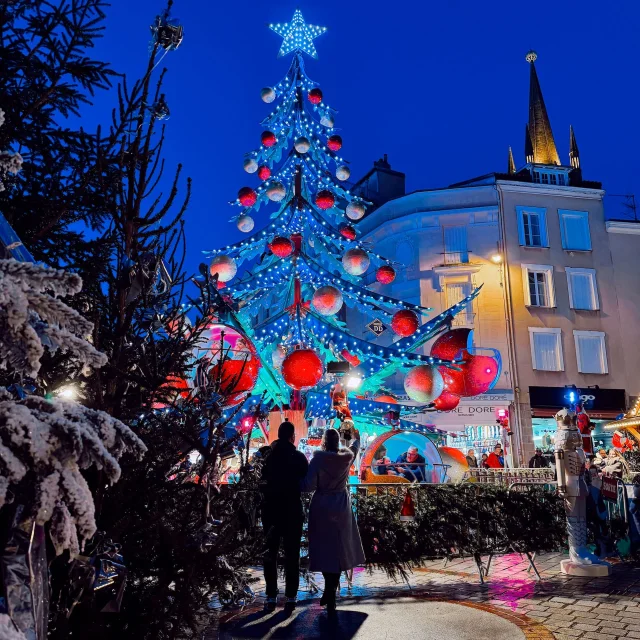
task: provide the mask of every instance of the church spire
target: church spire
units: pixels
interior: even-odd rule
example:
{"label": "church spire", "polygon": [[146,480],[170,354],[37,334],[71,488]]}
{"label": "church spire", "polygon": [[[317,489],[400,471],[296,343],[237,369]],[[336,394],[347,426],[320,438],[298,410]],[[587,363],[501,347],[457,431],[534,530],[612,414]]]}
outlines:
{"label": "church spire", "polygon": [[525,126],[525,161],[530,164],[534,162],[534,152],[528,123]]}
{"label": "church spire", "polygon": [[573,128],[570,124],[570,149],[569,153],[570,161],[570,165],[575,169],[580,169],[580,161],[579,152]]}
{"label": "church spire", "polygon": [[559,156],[555,144],[551,128],[534,63],[538,55],[533,51],[529,51],[525,58],[530,64],[529,122],[528,131],[532,146],[534,163],[554,165],[560,165]]}
{"label": "church spire", "polygon": [[515,174],[516,172],[516,168],[515,164],[512,150],[511,146],[509,146],[508,155],[508,174]]}

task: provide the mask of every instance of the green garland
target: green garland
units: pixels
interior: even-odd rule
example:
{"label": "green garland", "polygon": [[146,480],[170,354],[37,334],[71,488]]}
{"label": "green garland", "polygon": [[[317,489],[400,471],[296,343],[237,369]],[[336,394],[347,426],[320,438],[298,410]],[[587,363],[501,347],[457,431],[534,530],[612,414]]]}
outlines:
{"label": "green garland", "polygon": [[566,541],[566,522],[563,501],[553,492],[537,487],[524,491],[515,491],[483,485],[464,484],[460,485],[421,485],[410,490],[415,504],[415,519],[411,522],[402,522],[399,517],[404,497],[404,489],[382,496],[369,493],[363,486],[354,497],[354,506],[368,567],[382,569],[392,577],[406,577],[406,571],[421,565],[426,559],[486,555],[490,553],[549,551],[564,548]]}

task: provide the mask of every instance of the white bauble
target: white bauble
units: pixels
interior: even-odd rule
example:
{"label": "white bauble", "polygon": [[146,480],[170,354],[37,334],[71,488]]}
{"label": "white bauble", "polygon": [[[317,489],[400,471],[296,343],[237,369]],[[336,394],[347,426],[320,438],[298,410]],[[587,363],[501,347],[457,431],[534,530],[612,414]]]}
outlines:
{"label": "white bauble", "polygon": [[347,166],[343,165],[337,167],[336,172],[336,178],[341,181],[344,181],[349,179],[350,175],[350,170]]}
{"label": "white bauble", "polygon": [[367,252],[362,249],[354,248],[345,252],[342,259],[343,269],[349,274],[355,276],[361,276],[366,272],[370,264],[370,260]]}
{"label": "white bauble", "polygon": [[346,206],[345,212],[348,218],[352,220],[360,220],[365,214],[365,207],[362,203],[358,202],[351,202]]}
{"label": "white bauble", "polygon": [[297,152],[302,154],[307,153],[310,147],[310,142],[308,138],[301,136],[295,141],[294,145]]}
{"label": "white bauble", "polygon": [[261,96],[262,100],[266,103],[271,103],[275,100],[276,96],[275,90],[271,87],[266,87],[261,90]]}
{"label": "white bauble", "polygon": [[268,197],[271,201],[276,202],[280,202],[285,198],[286,194],[286,190],[283,184],[278,181],[270,183],[266,191]]}
{"label": "white bauble", "polygon": [[334,126],[334,120],[332,116],[328,114],[324,114],[320,120],[320,124],[325,127],[329,128],[333,128]]}
{"label": "white bauble", "polygon": [[237,266],[234,259],[225,255],[216,256],[211,262],[209,270],[212,277],[217,275],[220,282],[227,282],[235,276],[237,272]]}
{"label": "white bauble", "polygon": [[244,160],[243,167],[246,172],[251,174],[256,172],[258,168],[258,163],[252,158],[248,158]]}
{"label": "white bauble", "polygon": [[251,231],[254,227],[254,220],[250,215],[243,214],[238,217],[237,222],[237,228],[241,231],[247,233]]}

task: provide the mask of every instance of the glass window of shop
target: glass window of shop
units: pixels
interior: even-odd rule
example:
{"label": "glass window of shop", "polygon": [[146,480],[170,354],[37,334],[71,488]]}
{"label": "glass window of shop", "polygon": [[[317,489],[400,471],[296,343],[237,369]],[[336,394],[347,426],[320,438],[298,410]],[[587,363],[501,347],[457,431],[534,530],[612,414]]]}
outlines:
{"label": "glass window of shop", "polygon": [[[534,444],[536,448],[541,448],[543,452],[554,453],[555,443],[556,423],[553,418],[533,418],[533,425]],[[611,443],[613,432],[604,430],[603,425],[610,421],[608,420],[591,419],[595,426],[591,434],[594,445],[594,451],[600,448],[609,449],[612,445]]]}

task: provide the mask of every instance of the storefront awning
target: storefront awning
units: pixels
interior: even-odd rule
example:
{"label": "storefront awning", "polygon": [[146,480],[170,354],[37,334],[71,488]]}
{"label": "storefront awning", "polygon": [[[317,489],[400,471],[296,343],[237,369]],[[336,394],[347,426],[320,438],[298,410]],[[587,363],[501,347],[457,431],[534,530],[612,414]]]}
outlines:
{"label": "storefront awning", "polygon": [[[586,411],[592,419],[613,419],[625,411],[626,398],[625,389],[605,389],[587,388],[580,390],[581,400]],[[553,417],[559,410],[567,405],[566,395],[569,390],[565,387],[541,387],[531,386],[529,390],[530,402],[533,417],[540,418]]]}

